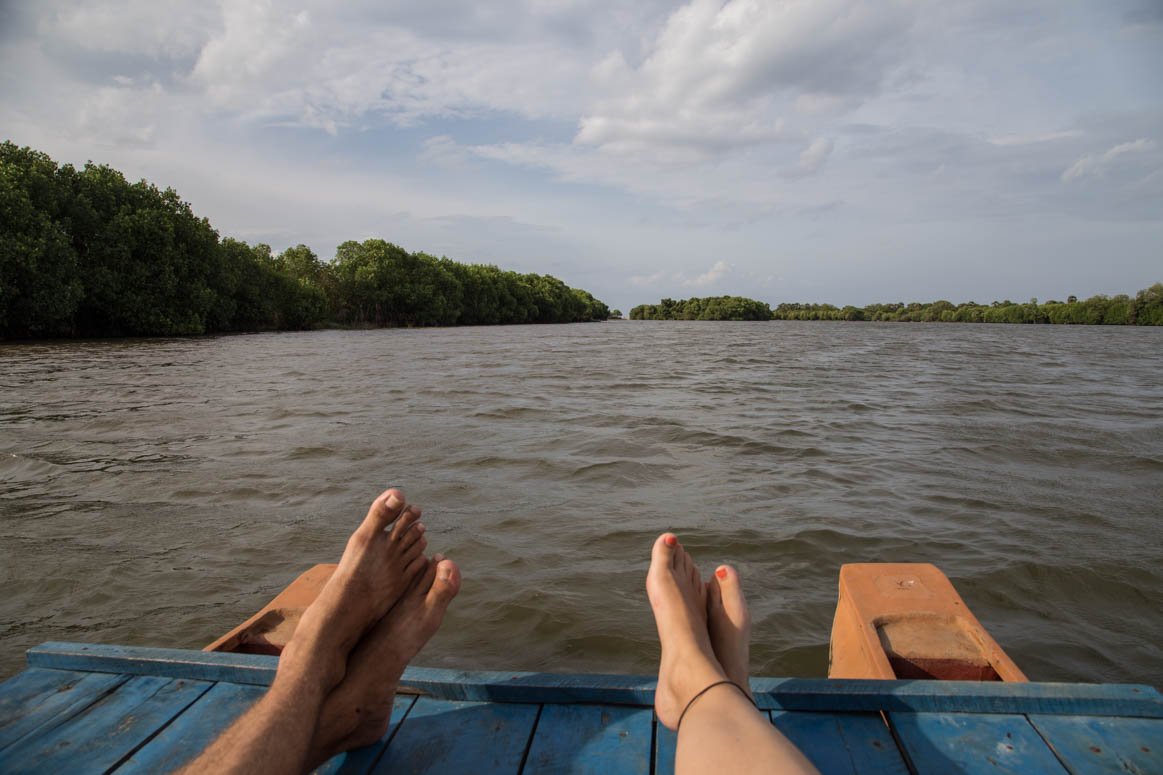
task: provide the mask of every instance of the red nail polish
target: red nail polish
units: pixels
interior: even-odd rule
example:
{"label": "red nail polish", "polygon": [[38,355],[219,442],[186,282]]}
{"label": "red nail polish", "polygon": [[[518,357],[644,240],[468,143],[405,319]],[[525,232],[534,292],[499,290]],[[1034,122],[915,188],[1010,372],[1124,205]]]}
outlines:
{"label": "red nail polish", "polygon": [[673,547],[677,545],[677,538],[672,535],[667,535],[664,540],[667,545]]}
{"label": "red nail polish", "polygon": [[722,580],[726,578],[728,574],[726,568],[719,568],[716,572],[717,577]]}

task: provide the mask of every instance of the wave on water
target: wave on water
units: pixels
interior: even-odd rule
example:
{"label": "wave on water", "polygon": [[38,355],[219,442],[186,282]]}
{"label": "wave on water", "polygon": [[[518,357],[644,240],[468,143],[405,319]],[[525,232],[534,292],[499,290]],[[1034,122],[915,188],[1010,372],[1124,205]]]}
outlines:
{"label": "wave on water", "polygon": [[839,566],[850,561],[934,562],[946,572],[986,627],[1033,679],[1163,683],[1163,626],[1155,602],[1163,598],[1158,504],[1163,502],[1163,390],[1157,377],[1162,329],[1014,326],[652,322],[609,324],[301,333],[156,341],[71,342],[0,346],[4,391],[0,404],[0,574],[0,675],[21,670],[24,649],[48,639],[199,648],[250,615],[312,563],[333,561],[375,494],[396,485],[423,506],[430,547],[454,557],[464,569],[464,588],[423,662],[461,668],[648,673],[656,668],[657,641],[642,587],[652,540],[663,530],[677,531],[706,574],[723,561],[738,566],[753,608],[755,674],[823,675]]}

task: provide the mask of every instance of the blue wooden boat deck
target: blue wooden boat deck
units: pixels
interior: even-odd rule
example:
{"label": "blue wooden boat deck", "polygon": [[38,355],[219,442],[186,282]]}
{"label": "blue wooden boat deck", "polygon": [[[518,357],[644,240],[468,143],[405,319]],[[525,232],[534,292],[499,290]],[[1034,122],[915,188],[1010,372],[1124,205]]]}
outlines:
{"label": "blue wooden boat deck", "polygon": [[[760,708],[825,773],[938,774],[963,773],[1163,773],[1163,698],[1153,687],[1130,685],[995,683],[754,678],[751,685]],[[0,685],[0,772],[163,773],[187,761],[266,690],[277,664],[275,657],[47,642],[27,652],[29,668]],[[319,773],[672,773],[675,735],[653,719],[653,679],[647,676],[469,672],[417,668],[406,672],[388,732],[377,744],[331,759]]]}

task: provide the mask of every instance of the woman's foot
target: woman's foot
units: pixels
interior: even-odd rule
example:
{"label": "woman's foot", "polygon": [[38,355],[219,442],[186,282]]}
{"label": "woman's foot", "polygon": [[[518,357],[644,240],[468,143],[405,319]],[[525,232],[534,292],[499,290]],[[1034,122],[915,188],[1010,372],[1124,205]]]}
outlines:
{"label": "woman's foot", "polygon": [[652,559],[646,582],[647,592],[657,625],[661,647],[659,676],[655,696],[655,709],[659,720],[667,727],[676,730],[681,714],[693,698],[711,684],[731,678],[717,660],[708,629],[707,591],[692,560],[672,533],[665,533],[655,541],[652,551]]}
{"label": "woman's foot", "polygon": [[738,572],[730,565],[720,565],[707,584],[707,607],[709,636],[715,656],[729,678],[745,691],[753,701],[749,685],[749,647],[751,632],[751,619]]}
{"label": "woman's foot", "polygon": [[419,507],[406,506],[401,492],[391,488],[375,499],[362,523],[350,538],[337,568],[317,598],[305,612],[281,657],[277,677],[314,690],[320,700],[343,679],[349,654],[370,627],[380,620],[426,568],[424,526],[418,521],[421,514]]}
{"label": "woman's foot", "polygon": [[367,633],[351,654],[344,679],[328,696],[324,703],[313,739],[311,760],[318,765],[337,753],[373,743],[386,732],[390,721],[397,684],[406,666],[438,629],[448,605],[459,591],[461,580],[459,569],[453,562],[438,554],[429,562],[425,573],[415,580],[399,601],[376,626]]}

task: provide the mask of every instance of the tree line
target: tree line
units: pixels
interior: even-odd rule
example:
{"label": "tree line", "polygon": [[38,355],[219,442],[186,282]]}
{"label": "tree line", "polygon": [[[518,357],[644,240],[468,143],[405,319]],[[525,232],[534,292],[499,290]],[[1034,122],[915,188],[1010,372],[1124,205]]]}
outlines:
{"label": "tree line", "polygon": [[83,337],[177,335],[241,331],[304,329],[327,326],[408,326],[569,322],[603,320],[610,316],[609,308],[586,291],[572,288],[553,276],[506,271],[490,265],[469,265],[419,252],[411,253],[382,239],[343,242],[332,261],[323,261],[305,244],[274,254],[268,245],[223,238],[172,189],[161,190],[146,181],[129,183],[118,170],[89,162],[82,170],[56,163],[43,153],[5,141],[0,148],[0,338]]}
{"label": "tree line", "polygon": [[631,309],[630,320],[734,320],[738,321],[772,320],[772,312],[768,304],[747,298],[735,296],[720,296],[722,297],[693,298],[676,301],[669,298],[663,298],[658,305],[639,305]]}
{"label": "tree line", "polygon": [[640,305],[631,309],[630,318],[638,320],[818,320],[913,322],[956,322],[1109,325],[1163,325],[1163,283],[1156,283],[1132,296],[1121,294],[1112,297],[1097,295],[1082,301],[1071,295],[1065,301],[1049,300],[1041,303],[1035,298],[1026,303],[1015,303],[1009,300],[980,304],[970,301],[956,305],[944,299],[929,303],[878,303],[862,307],[850,306],[838,307],[828,304],[782,303],[773,308],[764,303],[740,297],[693,298],[679,301],[663,298],[658,305]]}

